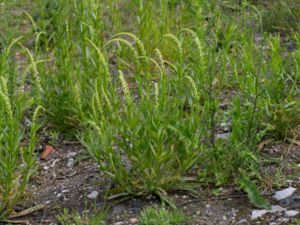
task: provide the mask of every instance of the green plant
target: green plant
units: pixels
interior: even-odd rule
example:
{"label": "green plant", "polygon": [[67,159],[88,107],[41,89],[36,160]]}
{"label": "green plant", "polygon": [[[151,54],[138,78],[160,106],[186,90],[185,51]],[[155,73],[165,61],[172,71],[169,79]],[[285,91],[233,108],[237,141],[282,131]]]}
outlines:
{"label": "green plant", "polygon": [[286,139],[291,131],[295,128],[300,124],[300,103],[297,101],[293,101],[289,102],[286,100],[281,103],[277,104],[271,104],[266,107],[266,113],[267,119],[266,117],[267,127],[268,131],[275,137],[278,139]]}
{"label": "green plant", "polygon": [[269,69],[266,68],[266,73],[270,73],[274,74],[264,83],[265,88],[264,95],[264,121],[266,125],[268,131],[274,136],[279,139],[285,139],[287,136],[289,131],[296,127],[300,124],[299,109],[300,108],[298,87],[297,80],[297,61],[295,61],[295,67],[291,69],[285,66],[289,64],[285,61],[285,59],[282,55],[281,42],[278,36],[269,40],[270,52],[271,58],[269,62]]}
{"label": "green plant", "polygon": [[262,12],[262,16],[263,26],[264,30],[271,32],[280,32],[285,33],[295,31],[299,31],[299,26],[298,22],[300,18],[300,11],[299,9],[300,5],[299,1],[288,0],[270,1],[272,0],[257,1],[253,0],[252,2],[257,5],[257,6]]}
{"label": "green plant", "polygon": [[[281,99],[286,95],[293,96],[294,91],[289,92],[282,88],[285,83],[285,68],[280,53],[280,47],[277,39],[270,39],[271,51],[265,54],[245,35],[241,35],[241,44],[235,48],[238,54],[232,51],[232,38],[236,27],[221,28],[220,19],[211,23],[215,31],[212,44],[204,46],[205,41],[201,35],[190,29],[183,29],[178,37],[172,34],[164,35],[160,45],[168,44],[173,48],[167,52],[171,61],[167,61],[160,51],[156,48],[154,58],[150,57],[141,40],[131,33],[118,33],[105,47],[117,43],[116,55],[118,68],[125,71],[119,73],[119,82],[115,81],[100,50],[94,43],[90,42],[98,53],[104,76],[98,78],[94,88],[94,95],[90,104],[91,115],[87,117],[88,127],[83,135],[83,143],[99,164],[102,171],[109,175],[117,186],[111,192],[113,196],[155,194],[165,199],[166,191],[185,187],[180,182],[193,166],[200,162],[204,162],[205,168],[203,179],[208,180],[213,175],[213,181],[220,185],[234,179],[239,186],[238,178],[247,173],[251,175],[251,179],[259,179],[259,169],[260,161],[256,151],[257,144],[266,132],[266,126],[258,122],[264,119],[264,103],[272,96],[272,100]],[[217,106],[220,96],[217,91],[226,88],[225,83],[238,90],[239,97],[232,97],[229,112],[232,122],[230,139],[226,142],[216,143],[215,130],[220,118],[221,111]],[[185,43],[186,37],[192,37],[192,46]],[[268,72],[272,72],[273,76],[266,82]],[[122,94],[115,91],[122,87]],[[197,63],[189,61],[191,56]],[[228,70],[231,77],[225,77]],[[217,48],[221,39],[222,47]],[[129,42],[125,37],[134,40]],[[263,60],[268,61],[263,66]]]}
{"label": "green plant", "polygon": [[271,207],[270,203],[265,199],[262,197],[261,196],[260,192],[257,187],[255,183],[250,180],[249,178],[244,175],[245,176],[241,176],[238,181],[240,186],[247,194],[250,201],[255,207],[260,208],[270,209]]}
{"label": "green plant", "polygon": [[139,217],[139,224],[142,225],[155,225],[159,224],[164,225],[173,225],[186,224],[188,220],[187,218],[181,211],[177,210],[167,210],[167,209],[163,207],[161,208],[148,208],[142,211],[141,215]]}
{"label": "green plant", "polygon": [[[280,139],[285,138],[290,130],[299,124],[299,36],[297,29],[298,7],[296,1],[281,1],[275,2],[203,0],[180,1],[108,0],[67,1],[61,0],[39,0],[38,18],[28,16],[33,23],[35,39],[34,51],[26,51],[30,59],[30,66],[23,74],[32,73],[33,88],[29,92],[34,96],[32,100],[35,105],[42,104],[46,111],[48,123],[55,131],[77,135],[104,172],[111,178],[114,184],[110,191],[111,197],[154,194],[167,201],[166,195],[168,191],[176,189],[191,189],[184,176],[194,169],[198,170],[202,181],[222,185],[233,181],[247,192],[252,203],[259,205],[258,190],[254,184],[260,181],[261,158],[256,146],[264,135],[268,134]],[[280,30],[295,30],[290,42],[295,45],[292,50],[286,47],[282,37],[263,32],[277,30],[280,24]],[[14,66],[2,65],[2,74],[7,80],[10,97],[14,98],[13,78],[8,79],[7,74],[15,70]],[[223,133],[221,124],[225,116],[229,135],[227,140],[218,140],[215,133]],[[46,62],[33,58],[44,58],[46,54],[50,60]],[[269,7],[277,9],[270,17]],[[243,180],[245,174],[249,175],[249,180]],[[274,15],[283,19],[273,20]]]}
{"label": "green plant", "polygon": [[86,212],[84,212],[81,214],[78,212],[69,212],[69,210],[65,208],[62,213],[58,216],[57,217],[59,224],[64,225],[83,225],[81,224],[90,225],[105,225],[106,223],[106,212],[104,211],[99,212],[95,212],[91,214]]}
{"label": "green plant", "polygon": [[[91,95],[90,91],[93,84],[93,80],[98,76],[101,71],[98,61],[97,54],[91,54],[87,38],[97,44],[102,44],[102,27],[101,18],[102,20],[101,4],[97,1],[92,0],[86,1],[66,1],[56,0],[54,1],[38,1],[41,10],[36,25],[41,32],[37,34],[37,45],[36,50],[39,55],[46,53],[53,56],[55,60],[51,60],[48,65],[37,67],[41,75],[42,103],[46,111],[49,123],[58,130],[68,133],[74,136],[76,129],[82,128],[83,115],[88,106],[88,100]],[[78,64],[78,56],[82,59]]]}
{"label": "green plant", "polygon": [[[182,78],[181,71],[177,70],[174,78],[168,78],[165,73],[164,60],[160,54],[160,63],[148,57],[141,41],[131,34],[124,34],[129,35],[137,41],[136,49],[128,42],[123,39],[114,39],[113,41],[125,43],[131,50],[140,65],[145,65],[140,72],[142,76],[137,76],[132,80],[132,84],[136,84],[136,88],[131,91],[123,73],[119,70],[119,82],[111,83],[111,74],[106,74],[110,77],[102,77],[95,85],[93,98],[90,105],[92,114],[86,119],[89,126],[83,134],[82,142],[100,166],[100,169],[110,176],[117,187],[110,192],[116,196],[129,195],[141,195],[154,194],[166,200],[166,191],[174,189],[188,189],[187,185],[181,182],[185,175],[198,161],[202,148],[200,141],[201,134],[200,125],[200,108],[195,104],[189,102],[191,109],[188,113],[184,107],[187,103],[185,98],[179,97],[183,87],[178,88],[178,82],[184,82],[185,86],[192,87],[191,98],[198,102],[199,98],[197,86],[191,77]],[[159,79],[156,83],[152,83],[153,69],[150,64],[154,65]],[[122,89],[122,96],[116,92],[120,85]],[[170,36],[176,41],[175,36]]]}
{"label": "green plant", "polygon": [[38,141],[37,132],[40,126],[37,120],[41,107],[37,107],[33,114],[29,130],[24,127],[23,122],[27,110],[30,108],[31,104],[29,96],[22,90],[24,89],[23,82],[20,83],[15,70],[11,67],[10,56],[11,50],[14,44],[19,40],[15,40],[6,48],[4,53],[1,57],[0,78],[0,147],[0,219],[2,220],[13,211],[14,206],[18,203],[23,196],[30,178],[35,171],[36,167],[35,147]]}

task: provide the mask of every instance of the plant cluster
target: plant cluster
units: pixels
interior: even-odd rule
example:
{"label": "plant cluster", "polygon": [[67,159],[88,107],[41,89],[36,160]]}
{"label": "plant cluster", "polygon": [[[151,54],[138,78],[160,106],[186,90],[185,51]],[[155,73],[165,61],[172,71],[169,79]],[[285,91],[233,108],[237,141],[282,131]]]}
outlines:
{"label": "plant cluster", "polygon": [[175,225],[186,224],[188,219],[186,217],[181,211],[176,210],[170,211],[163,207],[161,208],[148,208],[144,210],[141,214],[139,218],[139,224],[142,225],[154,225],[158,224],[167,225]]}
{"label": "plant cluster", "polygon": [[[19,40],[17,39],[10,44],[4,51],[0,59],[1,63],[0,72],[0,140],[0,217],[2,220],[5,216],[13,211],[13,207],[18,203],[23,196],[31,175],[33,174],[36,168],[35,146],[38,141],[37,132],[40,126],[37,120],[39,112],[41,108],[40,106],[36,108],[30,121],[30,128],[26,128],[23,123],[29,109],[32,104],[28,95],[24,93],[25,73],[20,77],[16,70],[14,62],[13,64],[10,57],[13,47]],[[33,65],[32,65],[26,68],[28,69]]]}
{"label": "plant cluster", "polygon": [[[167,192],[173,190],[191,190],[194,183],[201,182],[223,185],[233,181],[246,192],[254,206],[267,208],[268,204],[260,197],[256,185],[261,179],[259,171],[262,161],[256,145],[266,136],[284,140],[289,137],[291,130],[300,124],[299,68],[300,64],[300,41],[298,29],[294,23],[287,34],[292,47],[288,46],[280,34],[265,32],[273,29],[276,25],[269,25],[266,16],[270,11],[254,1],[223,1],[193,0],[189,1],[173,0],[168,1],[82,0],[69,1],[61,0],[37,0],[38,11],[36,15],[25,14],[32,24],[34,39],[31,52],[16,40],[10,45],[3,41],[4,48],[0,46],[1,57],[0,72],[0,215],[8,214],[23,195],[30,176],[36,166],[34,151],[38,139],[36,134],[39,127],[37,115],[42,106],[45,112],[44,118],[52,129],[79,139],[104,173],[113,181],[114,185],[110,192],[111,198],[153,194],[172,205],[167,196]],[[289,6],[281,7],[274,3],[272,7],[278,7],[284,11],[275,11],[283,17],[283,23],[297,20],[299,13]],[[11,55],[13,46],[17,46],[28,58],[28,65],[19,67],[13,61]],[[37,107],[28,129],[24,125],[30,111]],[[218,138],[226,132],[226,138]],[[196,174],[192,180],[187,177]]]}

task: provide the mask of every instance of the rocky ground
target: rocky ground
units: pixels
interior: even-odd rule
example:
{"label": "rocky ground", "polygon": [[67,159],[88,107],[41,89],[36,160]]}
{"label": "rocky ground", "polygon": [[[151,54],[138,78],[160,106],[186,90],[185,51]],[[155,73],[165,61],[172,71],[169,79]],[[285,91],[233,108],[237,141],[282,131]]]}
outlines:
{"label": "rocky ground", "polygon": [[[109,207],[107,224],[118,225],[137,224],[140,211],[146,207],[158,205],[159,201],[155,198],[133,198],[119,203],[115,201],[105,202],[104,198],[105,192],[110,186],[110,182],[99,171],[96,165],[79,143],[62,140],[50,151],[49,155],[45,155],[45,149],[49,148],[49,143],[45,143],[39,148],[41,149],[38,174],[31,179],[27,198],[24,204],[19,206],[19,211],[38,205],[43,205],[42,209],[31,213],[23,217],[14,220],[28,221],[29,224],[57,224],[56,217],[66,208],[82,212],[88,209]],[[184,192],[171,193],[170,195],[177,206],[189,216],[191,225],[202,224],[295,224],[299,223],[300,217],[299,211],[300,207],[300,146],[296,144],[278,144],[274,143],[265,147],[261,150],[283,161],[279,164],[275,164],[273,169],[271,164],[265,169],[266,173],[265,196],[272,204],[272,210],[258,210],[253,207],[244,193],[237,191],[234,186],[227,186],[218,189],[218,195],[214,194],[210,191],[217,188],[206,185],[199,186],[195,194]],[[276,182],[283,184],[276,190],[271,188]],[[271,175],[270,182],[266,179]],[[278,165],[283,166],[278,170]]]}

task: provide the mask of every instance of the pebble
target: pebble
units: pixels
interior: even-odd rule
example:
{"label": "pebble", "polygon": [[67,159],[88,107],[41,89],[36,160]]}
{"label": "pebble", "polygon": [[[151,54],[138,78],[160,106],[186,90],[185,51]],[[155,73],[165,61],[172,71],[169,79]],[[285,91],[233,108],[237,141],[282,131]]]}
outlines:
{"label": "pebble", "polygon": [[289,217],[293,217],[299,214],[299,211],[295,210],[287,210],[285,213],[286,216]]}
{"label": "pebble", "polygon": [[241,220],[236,223],[242,225],[246,225],[250,224],[247,219],[241,219]]}
{"label": "pebble", "polygon": [[125,223],[121,221],[120,221],[113,224],[114,225],[123,225]]}
{"label": "pebble", "polygon": [[78,154],[75,152],[69,152],[67,155],[68,158],[71,158],[76,156]]}
{"label": "pebble", "polygon": [[216,139],[228,140],[230,138],[231,134],[232,133],[221,133],[223,134],[218,134],[216,135]]}
{"label": "pebble", "polygon": [[272,213],[281,212],[285,211],[286,209],[280,206],[276,205],[275,206],[271,206],[273,207],[269,210],[264,210],[266,209],[260,210],[254,210],[252,211],[251,220],[254,220],[258,218],[263,216],[264,215],[268,213]]}
{"label": "pebble", "polygon": [[94,200],[98,197],[99,193],[98,191],[93,191],[88,195],[87,196],[88,198],[92,200]]}
{"label": "pebble", "polygon": [[289,220],[289,218],[287,218],[281,217],[283,218],[279,218],[277,221],[277,224],[281,223],[279,224],[283,223],[287,223]]}
{"label": "pebble", "polygon": [[57,196],[59,199],[62,195],[62,193],[58,193]]}
{"label": "pebble", "polygon": [[232,217],[236,217],[237,215],[238,210],[237,210],[233,208],[232,209],[231,211]]}
{"label": "pebble", "polygon": [[43,169],[47,171],[49,168],[49,166],[44,166]]}
{"label": "pebble", "polygon": [[73,158],[69,158],[67,163],[67,167],[70,168],[72,168],[74,166],[75,162]]}
{"label": "pebble", "polygon": [[277,201],[285,199],[291,196],[296,190],[297,189],[293,187],[289,187],[280,191],[277,191],[273,197],[273,198],[277,200]]}
{"label": "pebble", "polygon": [[131,224],[137,224],[138,223],[138,219],[136,218],[131,218],[130,221]]}

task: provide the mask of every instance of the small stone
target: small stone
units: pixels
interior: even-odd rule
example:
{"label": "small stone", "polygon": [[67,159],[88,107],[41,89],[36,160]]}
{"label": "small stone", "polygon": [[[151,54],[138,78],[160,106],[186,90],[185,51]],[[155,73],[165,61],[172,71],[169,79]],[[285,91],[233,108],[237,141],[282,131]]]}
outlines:
{"label": "small stone", "polygon": [[263,216],[264,215],[268,213],[273,213],[282,212],[286,210],[286,209],[280,206],[276,205],[274,206],[272,206],[271,210],[254,210],[252,211],[251,220],[254,220],[258,218]]}
{"label": "small stone", "polygon": [[230,138],[231,134],[232,133],[221,133],[223,134],[218,134],[216,135],[216,139],[228,140]]}
{"label": "small stone", "polygon": [[273,197],[275,199],[278,201],[284,199],[285,199],[291,196],[296,190],[297,189],[293,187],[289,187],[289,188],[284,189],[280,191],[277,191]]}
{"label": "small stone", "polygon": [[237,215],[237,210],[236,209],[232,209],[231,212],[232,217],[236,217]]}
{"label": "small stone", "polygon": [[138,219],[136,218],[131,218],[130,221],[131,224],[137,224],[138,223]]}
{"label": "small stone", "polygon": [[71,158],[76,156],[78,154],[75,152],[69,152],[67,155],[68,158]]}
{"label": "small stone", "polygon": [[93,191],[88,195],[87,196],[88,198],[92,200],[94,200],[98,197],[99,193],[98,191]]}
{"label": "small stone", "polygon": [[114,225],[123,225],[125,223],[121,221],[120,221],[113,224]]}
{"label": "small stone", "polygon": [[49,166],[44,166],[43,169],[47,171],[49,168]]}
{"label": "small stone", "polygon": [[73,158],[69,158],[68,163],[67,161],[67,166],[68,168],[72,168],[74,166],[75,162]]}
{"label": "small stone", "polygon": [[247,219],[241,219],[241,220],[236,223],[242,225],[246,225],[250,224]]}
{"label": "small stone", "polygon": [[277,220],[277,224],[279,224],[279,222],[283,223],[287,223],[289,220],[289,218],[282,218],[284,217],[280,218]]}
{"label": "small stone", "polygon": [[299,214],[299,211],[295,210],[287,210],[285,213],[286,216],[289,217],[293,217]]}

